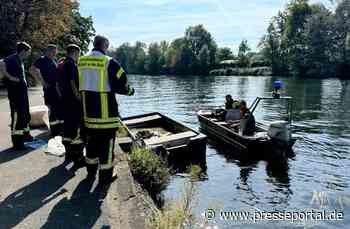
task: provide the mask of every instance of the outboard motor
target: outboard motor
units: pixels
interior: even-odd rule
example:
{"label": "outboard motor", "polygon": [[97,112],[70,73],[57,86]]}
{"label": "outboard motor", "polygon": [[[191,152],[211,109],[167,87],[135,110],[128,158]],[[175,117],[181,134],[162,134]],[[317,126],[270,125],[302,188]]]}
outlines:
{"label": "outboard motor", "polygon": [[272,139],[277,140],[284,143],[288,144],[292,139],[292,136],[289,123],[286,121],[277,121],[271,123],[268,130],[268,136]]}

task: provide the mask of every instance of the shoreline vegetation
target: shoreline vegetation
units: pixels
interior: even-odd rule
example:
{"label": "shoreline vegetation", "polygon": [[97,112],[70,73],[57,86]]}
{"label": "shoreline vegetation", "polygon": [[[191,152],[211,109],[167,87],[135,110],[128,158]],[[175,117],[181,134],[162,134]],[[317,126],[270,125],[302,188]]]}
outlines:
{"label": "shoreline vegetation", "polygon": [[321,3],[314,4],[307,0],[290,0],[283,11],[276,12],[276,16],[272,18],[266,32],[262,37],[256,51],[252,51],[247,40],[243,39],[239,46],[237,54],[227,47],[219,47],[210,32],[205,29],[203,25],[189,26],[182,37],[175,39],[171,42],[165,41],[148,44],[138,41],[133,45],[129,43],[124,43],[108,53],[119,60],[128,73],[148,75],[229,75],[265,75],[292,76],[314,78],[325,78],[336,77],[350,80],[350,0],[332,1],[332,10]]}
{"label": "shoreline vegetation", "polygon": [[267,67],[259,67],[239,68],[225,68],[212,70],[209,74],[213,76],[272,76],[272,69],[273,68],[265,66]]}
{"label": "shoreline vegetation", "polygon": [[[327,8],[323,3],[314,4],[307,0],[290,0],[282,11],[277,12],[266,29],[266,33],[261,35],[261,41],[256,49],[251,49],[248,40],[244,39],[240,43],[236,53],[228,47],[219,47],[211,33],[202,25],[189,26],[182,37],[176,38],[170,42],[166,41],[154,42],[148,44],[138,41],[134,44],[124,43],[110,50],[109,55],[118,59],[128,74],[159,75],[204,75],[263,75],[292,76],[314,78],[321,78],[338,77],[344,79],[350,79],[350,0],[331,1],[331,7]],[[33,8],[33,1],[7,2],[1,5],[1,12],[5,12],[0,27],[4,32],[0,34],[0,59],[12,53],[17,41],[24,40],[30,43],[33,48],[32,57],[25,63],[27,68],[40,55],[48,43],[57,43],[61,52],[70,43],[77,43],[85,53],[87,51],[92,38],[95,34],[92,17],[84,17],[80,15],[78,2],[69,0],[59,0],[47,7],[44,3],[37,3]],[[25,15],[17,20],[15,15]],[[238,41],[232,41],[232,45],[236,45]]]}

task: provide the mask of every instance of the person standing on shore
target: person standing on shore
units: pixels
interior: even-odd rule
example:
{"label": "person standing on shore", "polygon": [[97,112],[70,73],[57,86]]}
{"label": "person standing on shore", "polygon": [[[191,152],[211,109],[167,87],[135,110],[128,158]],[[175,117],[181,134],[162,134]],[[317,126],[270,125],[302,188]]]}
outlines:
{"label": "person standing on shore", "polygon": [[44,96],[45,103],[49,109],[49,121],[52,138],[62,134],[63,128],[62,106],[61,101],[62,96],[59,87],[58,83],[57,68],[57,64],[55,59],[58,51],[56,45],[49,44],[45,51],[45,55],[36,60],[34,64],[30,67],[30,73],[41,82],[43,86]]}
{"label": "person standing on shore", "polygon": [[79,93],[79,75],[78,71],[77,64],[80,54],[80,48],[74,44],[69,44],[66,49],[66,57],[58,63],[58,71],[60,88],[62,92],[62,104],[65,109],[63,111],[64,122],[63,135],[63,143],[65,147],[66,151],[65,157],[66,161],[73,161],[76,168],[79,168],[85,165],[85,160],[83,154],[84,144],[82,108],[81,103],[81,99]]}
{"label": "person standing on shore", "polygon": [[25,42],[18,42],[16,49],[16,53],[7,57],[2,61],[0,63],[0,70],[4,76],[4,83],[7,88],[8,92],[8,96],[11,112],[11,134],[13,146],[14,150],[25,150],[24,142],[33,140],[33,138],[30,134],[29,124],[30,120],[29,104],[28,93],[28,85],[26,80],[25,71],[23,60],[29,56],[31,52],[31,46]]}
{"label": "person standing on shore", "polygon": [[88,175],[87,179],[94,179],[99,165],[99,184],[103,187],[111,183],[113,179],[114,157],[114,148],[116,132],[120,124],[118,105],[115,97],[115,93],[122,94],[130,96],[134,94],[134,89],[128,83],[126,75],[123,69],[117,61],[106,55],[109,44],[108,39],[102,36],[96,36],[93,43],[94,48],[88,55],[80,58],[78,66],[79,72],[79,88],[82,98],[84,121],[84,125],[87,132],[87,142],[86,163]]}

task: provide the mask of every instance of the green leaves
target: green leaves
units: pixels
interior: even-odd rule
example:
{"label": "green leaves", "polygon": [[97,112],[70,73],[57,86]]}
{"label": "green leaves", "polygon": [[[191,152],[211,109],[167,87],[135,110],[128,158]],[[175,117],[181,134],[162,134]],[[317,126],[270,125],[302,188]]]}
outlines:
{"label": "green leaves", "polygon": [[262,52],[265,58],[271,63],[274,75],[279,75],[288,74],[300,76],[319,77],[343,76],[347,72],[349,72],[348,64],[349,54],[346,47],[346,40],[347,35],[350,30],[350,0],[340,0],[334,13],[321,4],[311,4],[306,0],[292,0],[288,5],[284,12],[280,12],[272,21],[267,30],[267,34],[263,38],[261,44]]}
{"label": "green leaves", "polygon": [[161,193],[167,186],[170,180],[170,175],[169,170],[164,163],[160,157],[150,150],[145,148],[136,147],[132,149],[130,157],[130,164],[132,173],[134,177],[142,186],[144,188],[154,197]]}
{"label": "green leaves", "polygon": [[66,46],[73,43],[74,44],[78,45],[81,49],[83,53],[87,53],[91,39],[95,34],[95,30],[93,26],[93,22],[92,17],[82,17],[77,7],[77,9],[72,10],[71,14],[72,20],[70,31],[61,36],[57,39],[57,43],[59,46],[61,50],[65,50]]}
{"label": "green leaves", "polygon": [[118,60],[129,73],[157,75],[161,74],[196,75],[208,75],[210,70],[216,63],[216,57],[217,45],[209,32],[201,25],[196,26],[190,27],[186,30],[184,37],[178,38],[169,43],[165,41],[151,43],[147,48],[144,43],[138,42],[133,46],[128,43],[125,43],[109,53]]}

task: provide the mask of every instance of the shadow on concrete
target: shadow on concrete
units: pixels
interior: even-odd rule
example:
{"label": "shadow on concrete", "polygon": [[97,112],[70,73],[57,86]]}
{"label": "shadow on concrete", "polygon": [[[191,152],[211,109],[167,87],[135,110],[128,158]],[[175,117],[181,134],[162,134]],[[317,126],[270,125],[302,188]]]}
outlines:
{"label": "shadow on concrete", "polygon": [[26,155],[27,154],[40,148],[47,144],[49,137],[50,137],[49,132],[44,132],[34,138],[38,139],[37,140],[33,142],[29,142],[24,144],[28,147],[28,149],[20,151],[17,151],[12,148],[7,149],[0,152],[0,164],[2,164],[8,162]]}
{"label": "shadow on concrete", "polygon": [[90,191],[92,187],[94,182],[90,180],[86,179],[80,183],[74,191],[71,198],[69,200],[67,197],[58,202],[51,212],[46,223],[41,227],[42,229],[61,228],[92,228],[94,225],[98,228],[110,228],[106,225],[101,225],[101,227],[97,227],[95,224],[100,217],[102,212],[101,209],[102,203],[108,192],[109,186],[102,188],[101,189],[98,185],[92,193]]}
{"label": "shadow on concrete", "polygon": [[11,148],[4,150],[0,152],[0,164],[2,164],[8,162],[26,155],[27,154],[35,150],[35,149],[30,148],[26,150],[18,151],[14,150]]}
{"label": "shadow on concrete", "polygon": [[74,172],[66,169],[65,166],[68,164],[64,163],[51,169],[48,174],[40,178],[34,182],[16,191],[8,196],[5,200],[0,203],[0,216],[1,228],[12,228],[20,223],[28,216],[59,196],[68,191],[61,187],[72,178],[74,177]]}

